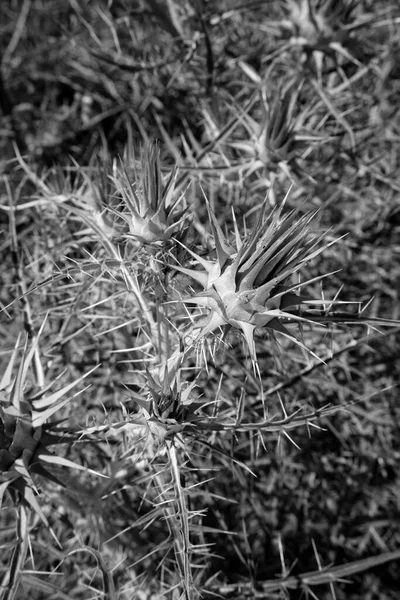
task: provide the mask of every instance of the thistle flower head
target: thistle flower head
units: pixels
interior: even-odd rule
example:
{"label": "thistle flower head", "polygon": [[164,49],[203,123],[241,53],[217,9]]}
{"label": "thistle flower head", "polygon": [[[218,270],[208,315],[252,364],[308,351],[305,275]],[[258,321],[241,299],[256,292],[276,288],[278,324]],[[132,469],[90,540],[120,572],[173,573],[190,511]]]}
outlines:
{"label": "thistle flower head", "polygon": [[352,14],[358,3],[358,0],[318,0],[314,2],[311,0],[287,0],[286,5],[287,18],[283,23],[284,28],[288,30],[293,37],[304,40],[304,43],[311,48],[316,49],[337,40],[337,34],[342,32],[344,26],[350,22]]}
{"label": "thistle flower head", "polygon": [[297,289],[306,283],[290,285],[290,280],[306,263],[323,250],[319,247],[322,235],[310,235],[311,224],[316,215],[316,211],[301,216],[298,209],[282,216],[282,205],[266,215],[266,203],[252,232],[243,241],[236,230],[236,249],[233,249],[226,239],[213,212],[209,211],[217,257],[216,261],[209,261],[191,252],[196,261],[203,267],[202,271],[180,267],[175,267],[202,284],[203,291],[183,301],[208,308],[210,312],[208,321],[202,328],[196,340],[224,325],[242,330],[252,358],[255,361],[254,330],[264,327],[295,339],[280,320],[302,320],[295,309],[307,299],[297,294]]}
{"label": "thistle flower head", "polygon": [[68,385],[59,391],[47,394],[48,388],[36,394],[26,392],[26,385],[30,365],[37,347],[37,341],[28,352],[26,347],[15,377],[13,377],[13,370],[18,351],[18,342],[0,382],[0,508],[4,494],[8,492],[15,503],[21,502],[30,507],[48,524],[36,499],[38,491],[34,481],[37,474],[59,484],[63,484],[45,467],[50,464],[82,468],[70,461],[55,455],[49,450],[49,446],[75,440],[74,434],[58,427],[56,423],[45,423],[50,417],[71,399],[61,399],[79,380]]}
{"label": "thistle flower head", "polygon": [[[144,411],[147,422],[152,424],[158,429],[164,430],[163,437],[172,429],[173,430],[185,423],[193,422],[197,419],[195,412],[199,405],[191,396],[192,391],[196,384],[196,380],[188,385],[182,384],[180,375],[183,357],[182,353],[177,353],[168,363],[151,371],[147,370],[145,387],[146,392],[134,383],[126,385],[129,389],[133,390],[133,397],[137,403]],[[134,390],[139,390],[139,393]]]}
{"label": "thistle flower head", "polygon": [[118,213],[130,227],[128,236],[146,245],[161,245],[174,237],[179,239],[188,224],[187,208],[178,208],[183,200],[183,194],[177,195],[174,188],[178,172],[176,166],[166,179],[162,177],[159,147],[155,144],[147,144],[142,152],[140,176],[135,170],[133,182],[125,169],[116,169],[113,179],[117,192],[121,195],[126,210]]}
{"label": "thistle flower head", "polygon": [[274,102],[269,105],[264,102],[264,117],[259,139],[259,155],[261,160],[265,163],[275,163],[284,162],[289,163],[293,161],[297,147],[295,136],[295,128],[293,118],[293,108],[297,97],[290,88],[284,92],[282,90],[277,96]]}
{"label": "thistle flower head", "polygon": [[296,138],[296,125],[293,113],[297,98],[297,91],[290,88],[279,92],[274,100],[270,102],[262,94],[262,109],[263,113],[261,121],[257,122],[247,114],[243,118],[243,122],[250,135],[249,141],[231,143],[233,147],[249,152],[259,164],[267,167],[270,172],[276,170],[278,165],[291,165],[297,172],[296,155],[299,144]]}

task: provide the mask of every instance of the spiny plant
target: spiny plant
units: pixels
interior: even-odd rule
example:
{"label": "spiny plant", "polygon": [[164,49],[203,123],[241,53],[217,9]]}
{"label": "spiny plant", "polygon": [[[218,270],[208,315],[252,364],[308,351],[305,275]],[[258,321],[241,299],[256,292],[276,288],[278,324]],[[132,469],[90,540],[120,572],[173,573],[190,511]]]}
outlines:
{"label": "spiny plant", "polygon": [[303,174],[298,163],[298,157],[302,144],[298,138],[297,128],[298,124],[294,116],[298,97],[298,90],[294,90],[289,87],[285,90],[279,90],[272,100],[267,98],[265,86],[264,85],[261,94],[261,104],[262,118],[258,122],[247,113],[237,119],[242,124],[249,135],[249,141],[233,141],[229,143],[232,147],[244,151],[252,157],[253,161],[248,168],[244,169],[245,174],[249,175],[258,169],[263,168],[272,183],[276,172],[280,170],[291,178],[295,176],[299,177]]}
{"label": "spiny plant", "polygon": [[304,42],[312,49],[317,50],[321,44],[327,44],[332,43],[334,34],[338,35],[343,34],[344,27],[352,22],[354,10],[360,4],[358,0],[342,0],[335,2],[331,0],[318,0],[316,3],[311,0],[301,0],[299,3],[292,0],[287,0],[284,4],[288,16],[285,24],[292,32],[294,36],[304,39]]}
{"label": "spiny plant", "polygon": [[267,85],[258,74],[252,72],[252,78],[257,82],[257,89],[244,107],[231,98],[226,101],[231,118],[222,124],[213,113],[210,107],[203,107],[203,125],[207,142],[204,146],[198,142],[191,131],[187,130],[185,136],[182,140],[184,156],[180,158],[180,153],[174,141],[159,122],[160,130],[166,144],[179,164],[183,174],[177,181],[177,187],[182,190],[193,174],[205,190],[213,187],[212,181],[219,180],[220,184],[229,187],[233,181],[242,182],[249,190],[268,189],[270,203],[275,204],[275,179],[295,181],[310,177],[301,167],[300,156],[306,138],[309,143],[313,141],[312,135],[305,138],[300,134],[303,118],[300,110],[299,95],[300,89],[295,89],[292,85],[279,89],[277,96],[270,93]]}
{"label": "spiny plant", "polygon": [[369,20],[364,18],[358,19],[354,13],[360,4],[359,0],[341,0],[337,2],[329,0],[319,0],[315,2],[311,0],[302,0],[298,2],[288,0],[284,5],[287,16],[281,23],[282,29],[290,36],[294,46],[299,46],[304,50],[306,63],[310,66],[310,58],[314,59],[319,79],[321,78],[324,65],[327,57],[332,58],[339,66],[342,59],[359,67],[361,64],[356,56],[352,53],[355,46],[352,37],[358,28],[366,24]]}
{"label": "spiny plant", "polygon": [[154,424],[165,431],[159,436],[161,440],[183,429],[183,424],[187,425],[198,420],[195,411],[202,405],[191,397],[196,381],[186,384],[182,379],[182,369],[185,353],[177,351],[163,365],[146,370],[144,387],[135,383],[125,383],[126,387],[132,391],[132,397],[141,408],[148,424]]}
{"label": "spiny plant", "polygon": [[179,208],[179,205],[183,203],[185,197],[182,193],[177,195],[174,187],[177,176],[177,168],[172,169],[166,181],[162,175],[160,160],[160,152],[157,144],[147,143],[142,153],[141,164],[149,166],[139,173],[135,172],[133,182],[130,178],[126,170],[115,168],[113,180],[117,194],[122,198],[123,206],[116,213],[128,224],[129,230],[128,236],[141,244],[162,246],[174,237],[180,239],[188,225],[187,214],[187,207]]}
{"label": "spiny plant", "polygon": [[[256,364],[256,352],[254,340],[254,333],[257,328],[266,328],[273,333],[279,333],[295,340],[301,344],[289,330],[283,325],[282,320],[293,322],[306,322],[307,318],[302,315],[299,306],[303,303],[307,303],[307,298],[295,292],[311,282],[289,283],[293,276],[309,261],[319,255],[325,249],[319,246],[323,236],[319,235],[310,235],[311,226],[316,216],[316,212],[300,216],[299,209],[282,216],[284,202],[266,216],[266,202],[263,206],[255,226],[245,239],[241,239],[238,229],[236,229],[236,248],[232,247],[226,239],[214,214],[210,211],[210,219],[217,256],[217,261],[210,261],[190,251],[192,256],[204,271],[177,266],[175,268],[193,278],[203,286],[203,291],[188,298],[184,298],[184,302],[196,304],[210,309],[209,321],[200,329],[197,340],[224,325],[239,329],[243,332],[252,360]],[[309,300],[310,304],[316,304],[316,300]]]}
{"label": "spiny plant", "polygon": [[[126,169],[113,171],[112,180],[117,196],[123,202],[110,211],[128,225],[128,232],[122,235],[106,232],[93,218],[82,219],[102,243],[106,256],[101,264],[95,257],[75,268],[73,274],[92,274],[105,269],[112,275],[114,266],[122,271],[127,295],[137,302],[136,311],[146,307],[140,318],[140,339],[150,338],[153,351],[142,354],[142,372],[138,382],[124,382],[138,408],[132,412],[124,407],[122,421],[86,427],[81,434],[102,436],[110,442],[128,430],[136,451],[124,452],[125,460],[133,461],[134,456],[145,463],[147,470],[142,476],[148,490],[145,494],[153,506],[150,516],[140,523],[148,525],[164,516],[169,538],[156,549],[167,560],[169,539],[174,549],[174,567],[169,569],[167,585],[180,590],[186,600],[197,596],[201,585],[197,575],[204,570],[209,547],[200,534],[196,544],[197,529],[194,524],[202,519],[203,511],[191,506],[191,486],[183,481],[192,474],[186,462],[194,460],[193,444],[219,454],[227,461],[231,460],[223,445],[210,444],[206,435],[255,432],[261,435],[278,430],[291,440],[288,429],[313,422],[330,410],[286,414],[280,420],[265,416],[263,392],[252,403],[253,421],[243,420],[244,398],[240,400],[240,409],[221,411],[207,398],[199,399],[196,389],[196,380],[185,381],[186,366],[191,359],[197,343],[222,327],[232,328],[242,333],[256,374],[261,379],[254,331],[266,329],[274,339],[282,336],[310,354],[311,350],[291,331],[292,325],[363,322],[363,315],[331,311],[337,300],[311,299],[302,290],[327,276],[306,278],[302,283],[293,278],[334,242],[323,243],[323,235],[313,231],[320,209],[302,214],[300,209],[285,212],[288,196],[272,210],[268,210],[268,201],[264,201],[252,228],[243,237],[234,218],[232,236],[224,233],[214,212],[206,201],[215,257],[195,251],[184,237],[190,225],[186,209],[176,209],[179,202],[185,203],[182,193],[174,194],[177,169],[163,183],[158,147],[145,148],[139,171],[128,177]],[[2,470],[6,473],[1,490],[14,491],[13,499],[41,512],[30,472],[47,475],[43,462],[74,467],[73,463],[47,452],[47,445],[65,440],[65,431],[57,437],[57,427],[48,428],[43,422],[69,401],[58,401],[77,381],[51,395],[29,396],[30,402],[21,399],[22,385],[36,346],[34,346],[18,373],[10,400],[1,409],[2,427]],[[148,247],[147,261],[154,259],[153,248],[162,248],[163,254],[159,261],[178,273],[175,293],[179,298],[178,305],[193,304],[209,312],[206,321],[190,314],[193,323],[188,331],[179,324],[179,313],[168,314],[166,307],[155,298],[155,289],[140,286],[137,266],[134,261],[138,247],[142,253]],[[24,297],[72,272],[71,268],[29,289]],[[182,276],[189,277],[203,288],[200,292],[192,291]],[[81,214],[75,203],[70,209],[73,216]],[[141,327],[144,319],[153,327]],[[112,477],[112,485],[118,486],[118,478]],[[7,387],[10,379],[8,375],[2,388]],[[133,243],[134,250],[127,251],[127,245]],[[44,414],[36,414],[43,406]]]}
{"label": "spiny plant", "polygon": [[29,350],[26,343],[16,376],[12,374],[20,346],[18,341],[0,383],[0,506],[4,497],[8,495],[16,505],[22,502],[37,513],[47,526],[48,522],[37,501],[38,489],[34,481],[36,475],[42,476],[58,484],[63,485],[57,477],[48,470],[48,466],[66,466],[79,469],[84,468],[67,459],[50,452],[49,446],[64,444],[71,444],[78,439],[70,429],[62,427],[56,422],[47,422],[55,413],[71,401],[71,398],[62,399],[73,388],[92,372],[89,372],[79,379],[55,392],[48,393],[51,385],[35,392],[27,392],[29,369],[37,351],[41,329],[35,341]]}
{"label": "spiny plant", "polygon": [[[9,600],[16,597],[30,542],[31,515],[35,513],[50,531],[59,547],[60,543],[41,505],[40,496],[40,483],[46,480],[64,488],[65,484],[54,472],[62,467],[76,469],[94,474],[94,471],[66,458],[54,447],[71,446],[79,440],[81,434],[69,426],[65,426],[64,420],[52,421],[53,415],[71,401],[71,397],[64,398],[74,387],[91,374],[92,370],[80,378],[56,391],[51,391],[53,384],[42,387],[38,386],[42,378],[39,372],[41,368],[39,341],[45,322],[29,347],[28,340],[20,352],[20,336],[0,382],[0,509],[14,507],[16,515],[15,524],[16,542],[9,558],[8,568],[1,582],[0,593],[1,598]],[[14,368],[18,358],[20,362],[15,375]],[[30,370],[35,377],[30,377]]]}
{"label": "spiny plant", "polygon": [[[190,491],[182,484],[185,468],[182,452],[186,454],[186,439],[180,435],[189,430],[194,434],[197,424],[201,419],[196,411],[204,404],[191,395],[196,381],[184,384],[181,371],[184,353],[179,353],[167,364],[146,372],[146,387],[139,392],[131,391],[132,397],[140,407],[152,441],[154,469],[155,484],[159,499],[154,506],[160,506],[167,520],[170,536],[173,542],[175,558],[186,599],[198,597],[198,591],[194,584],[192,560],[195,554],[200,556],[207,555],[207,548],[193,543],[192,521],[201,516],[203,511],[194,511],[189,508]],[[161,453],[166,453],[168,461],[161,470],[155,459]],[[133,390],[139,389],[137,385],[127,383],[127,387]]]}
{"label": "spiny plant", "polygon": [[[1,487],[3,498],[0,533],[0,599],[105,597],[109,600],[168,600],[225,597],[316,596],[344,598],[338,582],[398,558],[396,436],[397,408],[395,391],[398,323],[376,315],[397,316],[398,239],[396,119],[397,70],[387,42],[399,39],[394,0],[216,3],[199,1],[66,3],[27,0],[0,4],[2,63],[0,109],[5,117],[0,144],[6,158],[0,165],[0,230],[2,322],[0,359],[8,373],[10,356],[15,356],[12,379],[3,380],[0,393]],[[20,377],[46,312],[48,317],[16,407],[13,379]],[[100,485],[81,468],[76,477],[61,468],[64,455],[108,476]],[[67,402],[66,386],[79,380],[77,373],[91,383],[77,402]],[[56,548],[28,497],[34,499],[63,547]],[[348,595],[374,595],[373,585],[363,576]],[[22,310],[28,341],[15,344]],[[166,144],[161,155],[148,141],[161,133]],[[68,486],[64,489],[36,470],[38,466]],[[204,361],[196,361],[196,351],[213,348]],[[282,203],[290,179],[298,185]],[[340,303],[342,282],[345,296],[361,302]],[[58,388],[66,392],[52,405],[50,401]],[[387,337],[380,334],[382,326],[392,326]],[[384,598],[397,596],[387,585]],[[5,236],[7,219],[15,224]],[[98,363],[95,377],[86,372]],[[388,584],[399,577],[393,568]],[[44,412],[58,409],[42,422]]]}

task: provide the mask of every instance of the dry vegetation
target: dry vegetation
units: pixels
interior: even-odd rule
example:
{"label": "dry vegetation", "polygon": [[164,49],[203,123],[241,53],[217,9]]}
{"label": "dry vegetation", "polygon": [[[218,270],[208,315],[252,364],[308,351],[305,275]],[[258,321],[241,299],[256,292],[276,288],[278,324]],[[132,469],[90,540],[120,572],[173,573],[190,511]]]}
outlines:
{"label": "dry vegetation", "polygon": [[214,598],[395,600],[400,584],[400,410],[398,401],[400,376],[399,311],[400,277],[400,11],[397,0],[222,0],[86,0],[3,0],[0,5],[0,150],[0,511],[0,599],[210,600]]}

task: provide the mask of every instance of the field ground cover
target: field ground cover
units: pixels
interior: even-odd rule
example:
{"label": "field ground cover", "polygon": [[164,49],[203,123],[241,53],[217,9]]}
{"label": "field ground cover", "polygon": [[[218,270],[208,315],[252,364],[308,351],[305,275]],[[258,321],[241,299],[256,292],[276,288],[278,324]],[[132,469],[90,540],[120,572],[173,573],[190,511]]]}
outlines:
{"label": "field ground cover", "polygon": [[400,65],[400,9],[397,0],[208,0],[3,0],[0,4],[0,536],[0,599],[210,600],[215,598],[395,600],[400,586]]}

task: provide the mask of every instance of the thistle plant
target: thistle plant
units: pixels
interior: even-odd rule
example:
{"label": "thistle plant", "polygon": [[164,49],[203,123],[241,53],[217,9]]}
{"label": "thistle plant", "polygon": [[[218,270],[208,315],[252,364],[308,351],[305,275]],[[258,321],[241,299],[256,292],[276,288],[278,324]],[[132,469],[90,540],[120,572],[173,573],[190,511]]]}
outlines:
{"label": "thistle plant", "polygon": [[29,370],[38,346],[39,335],[29,350],[26,344],[16,375],[12,376],[14,365],[17,360],[19,339],[0,382],[0,508],[5,495],[10,496],[13,503],[17,506],[21,503],[38,514],[44,523],[49,524],[37,500],[38,490],[35,478],[41,476],[60,485],[64,484],[49,470],[49,466],[63,466],[85,470],[84,468],[50,451],[49,446],[72,443],[77,439],[72,430],[59,427],[60,423],[47,422],[57,411],[70,402],[70,398],[64,398],[70,390],[91,373],[91,371],[79,379],[57,391],[50,393],[48,388],[35,392],[27,392]]}
{"label": "thistle plant", "polygon": [[[173,254],[179,260],[182,253],[182,246],[177,242],[183,242],[187,233],[190,220],[185,202],[185,192],[180,192],[175,189],[178,172],[176,165],[165,178],[161,171],[160,151],[157,143],[147,143],[142,152],[139,173],[134,163],[130,168],[133,175],[128,174],[128,168],[115,169],[112,179],[116,196],[122,199],[122,206],[111,210],[128,225],[128,233],[124,234],[125,243],[123,245],[125,258],[132,257],[128,242],[133,244],[133,255],[137,264],[136,276],[140,275],[141,295],[145,304],[146,290],[150,288],[155,292],[151,300],[155,315],[152,325],[158,332],[152,335],[153,341],[157,340],[158,356],[161,361],[169,351],[169,337],[168,309],[160,302],[167,294],[170,283],[168,276],[168,265],[162,266],[169,254]],[[130,153],[127,151],[125,163],[129,162]]]}
{"label": "thistle plant", "polygon": [[233,147],[243,151],[252,157],[252,163],[247,170],[247,175],[260,168],[264,168],[272,180],[276,172],[281,170],[291,178],[295,175],[300,176],[302,172],[297,162],[298,154],[301,144],[297,136],[297,124],[294,115],[298,92],[289,87],[285,90],[281,90],[273,100],[268,101],[264,89],[261,95],[262,103],[261,107],[262,113],[262,121],[257,121],[246,113],[240,120],[249,135],[249,141],[236,141],[229,143]]}
{"label": "thistle plant", "polygon": [[37,197],[31,201],[20,205],[20,210],[32,207],[46,207],[46,210],[59,215],[63,212],[73,214],[78,223],[83,222],[89,227],[75,234],[75,239],[82,244],[93,239],[99,239],[94,234],[100,235],[105,240],[111,239],[115,234],[115,232],[106,210],[107,206],[106,200],[112,196],[112,183],[103,170],[98,177],[90,176],[75,163],[65,170],[59,168],[51,170],[38,176],[22,157],[17,146],[13,146],[19,165],[28,178],[38,189]]}
{"label": "thistle plant", "polygon": [[311,50],[322,50],[327,48],[332,43],[336,41],[341,41],[345,35],[345,27],[349,25],[353,18],[353,13],[359,3],[358,0],[342,0],[338,1],[328,0],[318,0],[316,3],[311,0],[301,0],[297,2],[293,0],[288,0],[285,4],[285,8],[287,12],[287,18],[282,25],[287,28],[295,38],[299,39],[303,43],[305,47]]}
{"label": "thistle plant", "polygon": [[[311,282],[292,283],[292,278],[304,265],[323,251],[324,247],[319,247],[323,236],[309,233],[316,215],[315,211],[301,216],[298,210],[282,216],[283,204],[267,216],[265,202],[259,217],[251,233],[243,241],[236,229],[236,249],[231,246],[222,231],[214,214],[209,210],[210,220],[217,256],[215,261],[208,260],[190,251],[196,263],[203,267],[203,271],[177,266],[175,268],[191,277],[203,286],[203,291],[190,297],[184,298],[184,302],[206,307],[210,312],[207,323],[201,327],[196,340],[225,325],[242,331],[253,362],[257,360],[253,333],[258,328],[266,328],[273,333],[279,333],[292,339],[301,344],[281,321],[300,322],[304,320],[297,308],[308,299],[298,294],[298,290]],[[194,324],[193,329],[200,329]]]}
{"label": "thistle plant", "polygon": [[[0,111],[9,123],[0,138],[4,157],[0,164],[0,365],[0,599],[105,597],[109,600],[179,600],[310,595],[342,597],[341,581],[400,557],[395,501],[398,496],[396,374],[399,264],[396,105],[398,77],[394,56],[399,22],[395,0],[376,3],[353,0],[292,0],[265,2],[137,2],[69,3],[56,15],[65,33],[60,36],[48,1],[0,3],[3,21]],[[377,594],[385,595],[384,567],[358,581],[361,596],[377,585]],[[45,146],[29,115],[55,133]],[[158,135],[164,140],[163,148],[152,142]],[[104,474],[101,484],[88,474]],[[296,186],[282,201],[291,180]],[[90,383],[76,400],[82,382]]]}
{"label": "thistle plant", "polygon": [[362,45],[360,41],[354,37],[354,32],[375,20],[371,15],[364,17],[357,17],[355,12],[360,4],[358,0],[341,0],[337,2],[330,0],[300,0],[300,2],[289,0],[283,5],[287,16],[281,23],[282,36],[290,36],[290,45],[302,49],[302,62],[309,67],[313,67],[311,59],[313,59],[318,81],[321,82],[325,62],[328,58],[332,60],[340,73],[340,67],[346,62],[362,68],[362,64],[359,59],[361,55],[360,49]]}
{"label": "thistle plant", "polygon": [[141,162],[142,166],[140,173],[134,172],[134,181],[130,178],[126,169],[115,169],[113,180],[117,193],[122,199],[124,208],[116,213],[127,223],[129,230],[128,237],[142,244],[152,246],[163,246],[174,238],[181,238],[187,226],[187,209],[184,205],[180,209],[180,205],[184,204],[184,194],[176,194],[174,187],[177,176],[177,167],[173,168],[167,178],[163,178],[160,162],[160,153],[157,145],[148,143],[143,150]]}
{"label": "thistle plant", "polygon": [[177,351],[168,362],[161,366],[146,371],[146,383],[144,389],[134,383],[125,384],[132,392],[132,397],[141,408],[151,429],[155,429],[161,433],[161,439],[183,430],[188,425],[198,419],[195,412],[201,405],[191,397],[196,381],[186,385],[182,379],[181,370],[185,354]]}
{"label": "thistle plant", "polygon": [[[139,406],[148,430],[146,443],[147,451],[151,453],[150,460],[153,464],[153,482],[159,498],[155,505],[161,509],[165,516],[173,543],[176,563],[185,600],[190,600],[199,596],[193,580],[192,567],[193,554],[205,554],[205,548],[192,544],[191,520],[201,515],[201,512],[191,511],[188,506],[189,491],[182,486],[182,477],[185,472],[182,453],[186,452],[186,441],[184,434],[188,427],[194,434],[198,418],[196,411],[203,404],[192,397],[193,389],[196,384],[196,380],[189,384],[182,382],[181,371],[185,353],[176,352],[167,364],[146,372],[146,386],[142,389],[135,383],[125,385],[131,392],[131,396]],[[155,458],[165,453],[167,457],[166,465],[156,465]],[[139,422],[138,427],[143,427]]]}
{"label": "thistle plant", "polygon": [[[301,208],[286,212],[287,197],[271,210],[266,199],[250,231],[243,235],[234,217],[232,237],[224,232],[215,213],[206,201],[215,255],[201,254],[185,243],[188,224],[186,209],[172,210],[175,173],[163,185],[160,166],[154,147],[146,150],[149,162],[141,164],[143,173],[128,185],[121,170],[122,183],[113,175],[113,183],[125,200],[121,217],[130,227],[129,232],[117,241],[92,223],[92,227],[112,256],[101,265],[95,258],[71,271],[95,275],[114,266],[124,273],[125,290],[137,315],[145,307],[137,324],[150,316],[154,325],[146,333],[151,340],[139,361],[143,364],[135,382],[123,381],[139,410],[132,413],[121,403],[125,420],[87,427],[80,433],[116,441],[124,436],[129,446],[112,463],[110,485],[103,490],[110,494],[118,493],[127,466],[141,471],[141,481],[146,483],[145,498],[152,507],[149,515],[139,522],[149,527],[155,521],[165,522],[169,538],[155,550],[166,558],[173,548],[173,571],[168,578],[169,584],[180,589],[185,600],[196,598],[200,587],[195,574],[205,568],[209,555],[208,545],[198,526],[204,516],[186,479],[191,480],[192,472],[186,463],[196,461],[193,447],[204,448],[234,461],[216,441],[211,445],[208,436],[280,432],[292,440],[287,430],[316,422],[324,411],[284,412],[284,418],[269,417],[265,411],[264,394],[252,399],[252,421],[244,417],[244,397],[239,398],[239,407],[210,413],[206,406],[214,403],[207,396],[200,401],[195,390],[197,380],[186,381],[186,368],[197,343],[220,328],[234,329],[242,335],[249,352],[254,370],[262,384],[255,338],[256,330],[266,330],[274,340],[282,336],[313,355],[293,329],[304,324],[351,323],[362,319],[343,313],[339,315],[326,310],[326,299],[311,299],[302,290],[324,277],[307,277],[301,283],[296,279],[301,270],[333,242],[324,243],[324,236],[314,227],[320,210],[302,213]],[[69,401],[61,399],[77,382],[50,394],[42,389],[36,394],[24,394],[23,385],[37,343],[22,362],[13,387],[9,375],[2,383],[3,393],[10,387],[10,396],[4,396],[0,412],[2,449],[0,456],[3,478],[0,491],[11,495],[13,501],[35,510],[48,525],[37,500],[38,490],[35,479],[38,475],[59,482],[46,465],[75,467],[74,463],[50,452],[49,445],[76,441],[73,429],[67,430],[45,421]],[[208,313],[206,319],[190,315],[194,321],[188,333],[179,323],[181,302],[172,301],[177,312],[167,313],[170,303],[161,303],[154,288],[141,285],[140,264],[134,261],[139,247],[142,261],[151,262],[159,251],[161,258],[154,263],[174,269],[178,274],[175,292],[179,289],[183,304],[204,308]],[[187,276],[202,288],[198,293],[187,287]],[[41,288],[63,277],[62,273],[43,282]],[[180,262],[178,248],[188,260]]]}

